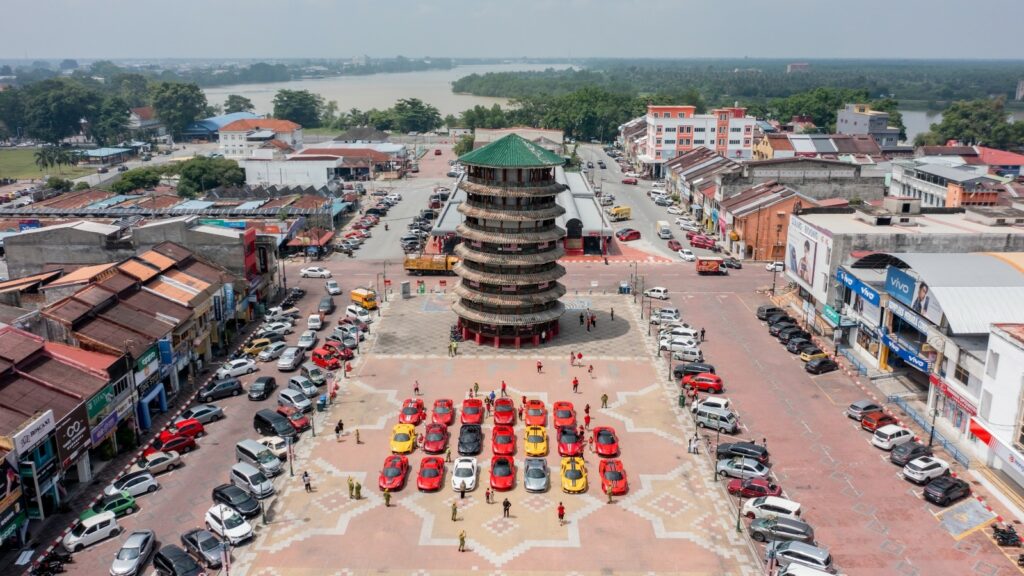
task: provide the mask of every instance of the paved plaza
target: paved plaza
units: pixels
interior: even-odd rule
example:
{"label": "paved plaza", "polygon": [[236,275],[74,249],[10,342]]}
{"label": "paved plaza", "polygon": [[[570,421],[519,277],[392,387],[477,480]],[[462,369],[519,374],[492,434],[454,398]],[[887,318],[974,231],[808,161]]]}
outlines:
{"label": "paved plaza", "polygon": [[[686,444],[694,429],[676,406],[677,386],[668,382],[665,362],[656,360],[638,309],[630,297],[606,295],[566,296],[568,307],[560,337],[539,350],[516,350],[461,343],[456,359],[447,357],[447,333],[454,320],[445,294],[426,294],[387,303],[364,349],[364,358],[350,379],[344,380],[338,400],[318,422],[318,437],[301,441],[295,461],[295,474],[309,470],[316,490],[307,494],[299,481],[287,482],[255,544],[238,550],[232,571],[257,576],[386,573],[419,574],[642,574],[661,573],[716,575],[757,573],[759,566],[745,537],[735,532],[735,509],[714,477],[706,455],[687,455]],[[482,393],[499,390],[503,379],[518,406],[523,395],[551,404],[559,399],[573,401],[581,421],[585,404],[591,404],[592,426],[613,426],[620,436],[621,456],[630,480],[629,492],[610,503],[600,491],[597,455],[586,453],[590,488],[581,496],[561,493],[558,482],[558,453],[552,438],[548,459],[553,487],[546,493],[527,494],[519,481],[511,492],[497,493],[493,504],[485,503],[490,445],[485,440],[478,488],[461,499],[447,481],[439,493],[418,493],[414,475],[423,454],[418,448],[410,457],[411,471],[406,487],[395,493],[388,509],[377,486],[377,475],[389,451],[388,440],[402,401],[409,396],[417,379],[428,411],[435,398],[453,398],[458,405],[476,381]],[[574,316],[588,307],[598,315],[596,332],[579,326]],[[338,442],[329,429],[338,418],[344,418],[347,434]],[[362,500],[349,499],[347,478],[362,483]],[[584,353],[583,367],[569,366],[569,350]],[[522,464],[522,423],[517,421],[517,466]],[[500,501],[506,497],[512,502],[510,518],[502,518]],[[555,512],[560,501],[565,505],[567,523],[560,525]],[[458,533],[467,533],[467,553],[458,553]],[[600,409],[600,395],[609,394],[609,408]],[[572,377],[580,378],[580,393],[572,393]],[[452,502],[458,507],[458,521],[451,521]],[[536,373],[537,359],[544,363],[543,373]],[[361,444],[356,443],[352,430],[360,431]],[[492,424],[485,420],[486,439]]]}

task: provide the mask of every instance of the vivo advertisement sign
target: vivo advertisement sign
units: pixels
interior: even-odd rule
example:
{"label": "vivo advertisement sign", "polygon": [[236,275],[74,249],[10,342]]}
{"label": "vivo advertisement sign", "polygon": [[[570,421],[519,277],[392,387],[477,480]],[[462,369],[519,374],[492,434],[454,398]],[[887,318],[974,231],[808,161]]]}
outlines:
{"label": "vivo advertisement sign", "polygon": [[881,341],[887,346],[903,360],[909,365],[925,373],[929,373],[929,362],[919,356],[912,350],[904,346],[886,334],[881,334]]}
{"label": "vivo advertisement sign", "polygon": [[908,306],[912,306],[916,287],[917,280],[902,270],[898,268],[890,266],[887,271],[886,284],[886,289],[889,294],[897,300]]}
{"label": "vivo advertisement sign", "polygon": [[878,292],[849,273],[841,267],[836,270],[836,279],[868,303],[874,306],[880,306],[880,296]]}

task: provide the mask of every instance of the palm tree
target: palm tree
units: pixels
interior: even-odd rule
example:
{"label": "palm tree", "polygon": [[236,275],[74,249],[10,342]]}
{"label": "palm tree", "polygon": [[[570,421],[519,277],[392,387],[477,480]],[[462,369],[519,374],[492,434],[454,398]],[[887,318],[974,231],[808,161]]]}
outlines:
{"label": "palm tree", "polygon": [[36,150],[34,154],[34,162],[41,172],[45,172],[50,167],[54,165],[54,160],[52,150],[50,147],[44,147]]}
{"label": "palm tree", "polygon": [[58,148],[54,150],[54,162],[58,169],[58,173],[62,174],[61,166],[71,166],[74,161],[73,154],[69,150],[62,148]]}

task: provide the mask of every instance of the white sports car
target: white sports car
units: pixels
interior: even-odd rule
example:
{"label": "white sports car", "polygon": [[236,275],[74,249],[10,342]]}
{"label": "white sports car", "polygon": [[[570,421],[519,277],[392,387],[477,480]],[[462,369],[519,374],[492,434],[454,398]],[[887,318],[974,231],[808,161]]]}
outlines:
{"label": "white sports car", "polygon": [[452,470],[452,489],[457,492],[463,489],[470,491],[474,490],[477,482],[478,468],[476,459],[472,457],[460,457],[455,460]]}

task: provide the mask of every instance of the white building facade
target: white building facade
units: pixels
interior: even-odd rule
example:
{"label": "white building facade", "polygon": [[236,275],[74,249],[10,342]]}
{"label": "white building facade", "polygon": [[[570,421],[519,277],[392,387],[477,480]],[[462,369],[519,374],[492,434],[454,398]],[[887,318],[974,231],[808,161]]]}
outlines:
{"label": "white building facade", "polygon": [[648,106],[646,117],[646,140],[638,159],[647,174],[659,178],[664,176],[664,163],[681,154],[698,147],[704,147],[715,151],[727,158],[735,160],[750,160],[753,155],[753,138],[756,119],[746,115],[746,109],[737,107],[716,109],[707,114],[697,114],[694,106],[653,106]]}

